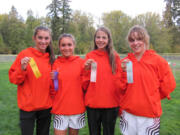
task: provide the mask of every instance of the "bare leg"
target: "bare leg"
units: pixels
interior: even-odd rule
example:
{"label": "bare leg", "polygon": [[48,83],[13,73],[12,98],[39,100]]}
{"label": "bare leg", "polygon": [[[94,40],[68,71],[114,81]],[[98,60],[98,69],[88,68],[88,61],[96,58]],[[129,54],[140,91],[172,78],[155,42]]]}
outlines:
{"label": "bare leg", "polygon": [[77,129],[69,128],[69,135],[78,135],[79,129]]}
{"label": "bare leg", "polygon": [[54,135],[66,135],[67,134],[67,130],[60,130],[54,129]]}

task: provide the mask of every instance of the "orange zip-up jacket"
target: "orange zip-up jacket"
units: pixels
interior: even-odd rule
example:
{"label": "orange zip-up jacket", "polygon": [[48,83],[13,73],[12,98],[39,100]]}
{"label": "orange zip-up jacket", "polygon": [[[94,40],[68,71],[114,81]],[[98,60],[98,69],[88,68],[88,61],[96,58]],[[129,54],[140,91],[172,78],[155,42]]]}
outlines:
{"label": "orange zip-up jacket", "polygon": [[[85,74],[85,72],[84,71],[83,77],[83,88],[86,89],[85,100],[85,105],[92,108],[108,108],[119,107],[119,96],[120,91],[116,86],[116,74],[114,74],[112,73],[112,69],[110,65],[109,60],[108,53],[105,51],[97,50],[93,50],[87,54],[85,59],[94,59],[97,64],[97,69],[96,82],[90,82],[90,71]],[[116,65],[117,67],[116,72],[118,72],[121,70],[117,68],[121,67],[120,66],[120,58],[117,53],[115,53]],[[88,83],[86,82],[89,82],[89,85],[87,85]],[[85,82],[86,85],[84,85]]]}
{"label": "orange zip-up jacket", "polygon": [[59,72],[58,76],[59,88],[54,97],[52,109],[51,113],[61,115],[69,115],[80,114],[85,112],[84,95],[84,93],[82,89],[82,70],[84,62],[84,60],[78,56],[73,56],[66,58],[59,56],[56,60],[53,65],[53,70]]}
{"label": "orange zip-up jacket", "polygon": [[[52,107],[52,100],[50,96],[50,90],[51,78],[50,80],[51,65],[49,62],[49,54],[47,53],[42,53],[37,50],[33,48],[27,48],[19,53],[15,61],[12,65],[9,70],[9,78],[10,82],[17,85],[17,97],[18,107],[23,110],[26,111],[31,111],[47,109]],[[42,76],[40,78],[36,78],[29,64],[28,65],[26,70],[24,72],[21,68],[21,59],[25,57],[32,57],[35,61]]]}
{"label": "orange zip-up jacket", "polygon": [[128,59],[132,61],[133,65],[133,81],[135,81],[131,84],[126,84],[127,88],[124,92],[123,98],[120,102],[120,107],[121,105],[122,109],[128,112],[137,116],[154,117],[160,117],[162,113],[161,103],[161,99],[165,98],[165,97],[169,98],[170,93],[175,89],[176,85],[176,83],[173,75],[171,71],[170,67],[165,59],[160,56],[152,50],[146,50],[139,62],[138,62],[133,53],[129,53],[127,57]]}

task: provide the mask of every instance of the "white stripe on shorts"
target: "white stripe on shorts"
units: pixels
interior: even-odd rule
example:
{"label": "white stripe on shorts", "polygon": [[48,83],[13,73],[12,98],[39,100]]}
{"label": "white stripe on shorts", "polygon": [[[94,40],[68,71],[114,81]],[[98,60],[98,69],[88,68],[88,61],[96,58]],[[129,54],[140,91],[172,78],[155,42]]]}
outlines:
{"label": "white stripe on shorts", "polygon": [[79,129],[84,127],[85,125],[85,113],[81,114],[75,115],[54,115],[54,120],[53,124],[55,129],[60,130],[65,130],[69,127],[75,129]]}

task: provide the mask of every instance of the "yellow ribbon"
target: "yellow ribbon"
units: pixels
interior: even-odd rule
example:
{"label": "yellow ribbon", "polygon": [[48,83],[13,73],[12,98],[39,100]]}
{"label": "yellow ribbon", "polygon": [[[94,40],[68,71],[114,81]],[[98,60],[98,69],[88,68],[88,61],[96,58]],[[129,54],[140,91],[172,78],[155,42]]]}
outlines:
{"label": "yellow ribbon", "polygon": [[42,77],[41,76],[41,74],[35,61],[32,57],[29,62],[29,63],[34,74],[36,78]]}

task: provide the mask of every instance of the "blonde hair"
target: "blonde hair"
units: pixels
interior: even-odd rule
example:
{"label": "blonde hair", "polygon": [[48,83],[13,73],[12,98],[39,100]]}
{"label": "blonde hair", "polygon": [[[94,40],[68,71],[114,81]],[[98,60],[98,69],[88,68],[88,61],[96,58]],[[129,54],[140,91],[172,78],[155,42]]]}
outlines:
{"label": "blonde hair", "polygon": [[[146,29],[144,27],[137,25],[133,26],[129,31],[129,32],[127,36],[127,40],[130,42],[134,40],[135,39],[136,39],[140,40],[144,42],[146,46],[146,49],[149,49],[149,42],[150,38],[148,33]],[[137,35],[134,34],[137,33]]]}

